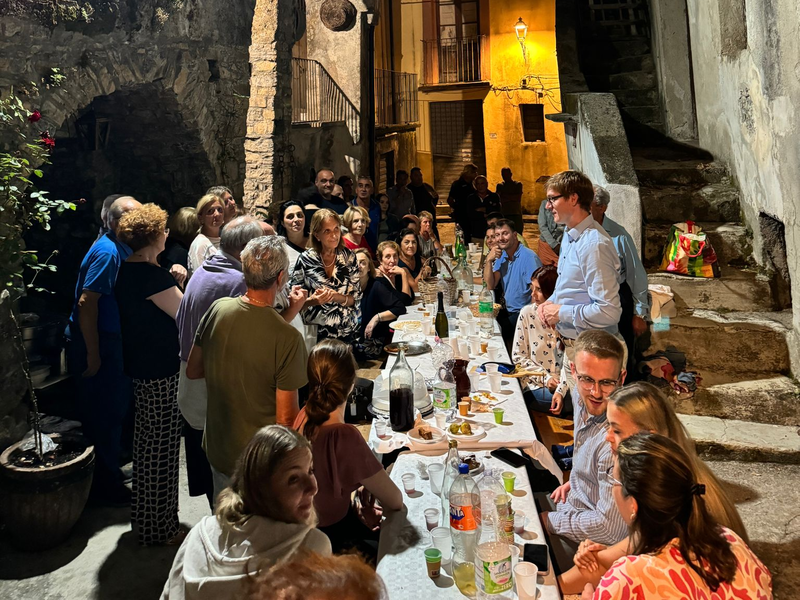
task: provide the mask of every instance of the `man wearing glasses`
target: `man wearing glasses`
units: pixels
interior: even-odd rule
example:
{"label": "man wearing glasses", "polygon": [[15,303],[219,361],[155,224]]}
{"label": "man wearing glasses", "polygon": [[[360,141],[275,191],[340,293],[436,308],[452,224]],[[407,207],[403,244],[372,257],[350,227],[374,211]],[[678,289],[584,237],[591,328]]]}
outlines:
{"label": "man wearing glasses", "polygon": [[612,448],[605,439],[607,426],[606,412],[608,398],[615,389],[623,384],[626,374],[624,367],[624,346],[616,337],[602,330],[583,331],[574,344],[575,358],[571,366],[572,376],[576,381],[579,400],[574,406],[574,444],[573,467],[569,482],[557,488],[549,497],[545,494],[537,494],[536,498],[544,528],[548,532],[557,575],[572,567],[572,559],[580,542],[586,539],[597,540],[606,545],[613,545],[627,536],[627,526],[616,508],[612,493],[613,485],[604,475],[613,463]]}
{"label": "man wearing glasses", "polygon": [[574,360],[574,342],[583,331],[603,330],[617,337],[621,311],[618,276],[620,269],[619,257],[610,236],[592,217],[591,206],[594,196],[594,189],[590,180],[579,171],[565,171],[552,176],[546,184],[547,208],[552,211],[555,222],[567,226],[561,244],[558,268],[559,275],[555,289],[549,300],[538,307],[537,315],[541,322],[556,329],[565,349],[568,360],[564,360],[564,372],[570,388],[574,391],[575,384],[568,365]]}

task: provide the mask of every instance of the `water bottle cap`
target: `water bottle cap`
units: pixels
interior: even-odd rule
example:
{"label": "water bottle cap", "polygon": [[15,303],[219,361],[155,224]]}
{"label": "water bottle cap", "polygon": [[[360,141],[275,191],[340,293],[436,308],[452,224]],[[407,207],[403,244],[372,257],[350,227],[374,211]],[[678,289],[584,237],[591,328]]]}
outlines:
{"label": "water bottle cap", "polygon": [[460,464],[459,465],[459,474],[468,474],[469,472],[469,465],[464,463]]}

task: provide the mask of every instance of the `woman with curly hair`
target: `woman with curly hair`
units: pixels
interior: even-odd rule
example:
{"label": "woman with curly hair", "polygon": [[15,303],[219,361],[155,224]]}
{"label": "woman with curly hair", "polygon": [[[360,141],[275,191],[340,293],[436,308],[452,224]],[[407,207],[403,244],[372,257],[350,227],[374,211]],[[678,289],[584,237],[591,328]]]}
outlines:
{"label": "woman with curly hair", "polygon": [[167,212],[151,203],[125,214],[120,220],[117,235],[133,252],[120,267],[115,288],[115,295],[119,307],[125,372],[133,380],[135,400],[132,519],[140,545],[179,544],[184,534],[178,520],[178,480],[179,446],[182,422],[177,400],[178,377],[180,365],[178,332],[175,317],[183,295],[170,273],[158,264],[158,256],[164,250],[168,232],[166,228]]}
{"label": "woman with curly hair", "polygon": [[720,599],[747,598],[770,600],[772,596],[771,574],[737,533],[720,524],[708,510],[705,497],[707,488],[700,480],[689,455],[672,439],[653,433],[640,433],[623,440],[618,447],[615,464],[605,476],[613,487],[613,496],[618,510],[630,529],[630,543],[625,556],[616,561],[603,577],[595,591],[590,583],[584,588],[582,599],[635,598],[642,600],[658,600],[716,598]]}
{"label": "woman with curly hair", "polygon": [[[335,554],[353,546],[366,555],[376,556],[378,531],[383,509],[400,510],[403,505],[402,495],[357,429],[352,425],[345,423],[345,407],[356,380],[356,362],[349,347],[339,340],[327,339],[316,345],[309,356],[307,371],[309,394],[307,402],[296,419],[294,427],[311,441],[316,474],[320,491],[315,500],[320,530],[329,536]],[[350,502],[354,491],[359,491],[356,503]],[[375,500],[379,501],[382,509],[375,505]]]}
{"label": "woman with curly hair", "polygon": [[318,488],[315,476],[310,442],[298,433],[281,425],[269,425],[258,430],[239,457],[228,487],[221,492],[217,501],[215,515],[204,517],[190,532],[175,557],[171,571],[161,596],[161,600],[235,600],[244,598],[255,574],[292,559],[297,551],[308,551],[329,556],[332,547],[326,536],[316,529],[316,517],[313,500]]}

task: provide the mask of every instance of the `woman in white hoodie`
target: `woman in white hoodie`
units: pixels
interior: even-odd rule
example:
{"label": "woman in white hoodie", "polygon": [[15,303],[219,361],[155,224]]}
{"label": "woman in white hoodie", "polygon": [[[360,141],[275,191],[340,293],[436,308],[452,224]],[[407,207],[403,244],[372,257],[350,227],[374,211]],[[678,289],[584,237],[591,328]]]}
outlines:
{"label": "woman in white hoodie", "polygon": [[272,425],[259,429],[240,457],[229,485],[219,496],[215,516],[207,516],[190,531],[176,556],[161,600],[222,600],[244,598],[250,578],[261,570],[288,559],[300,548],[323,554],[331,554],[331,546],[327,536],[315,528],[317,520],[313,501],[318,489],[313,470],[313,462],[310,443],[298,433],[283,426]]}

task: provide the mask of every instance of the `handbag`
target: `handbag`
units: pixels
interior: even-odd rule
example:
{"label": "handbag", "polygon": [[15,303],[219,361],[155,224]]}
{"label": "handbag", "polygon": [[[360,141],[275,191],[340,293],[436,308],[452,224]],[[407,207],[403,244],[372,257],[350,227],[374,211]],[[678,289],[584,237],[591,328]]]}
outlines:
{"label": "handbag", "polygon": [[691,221],[676,223],[672,225],[659,269],[666,272],[696,277],[710,278],[719,277],[720,273],[717,256],[707,236],[698,225]]}

